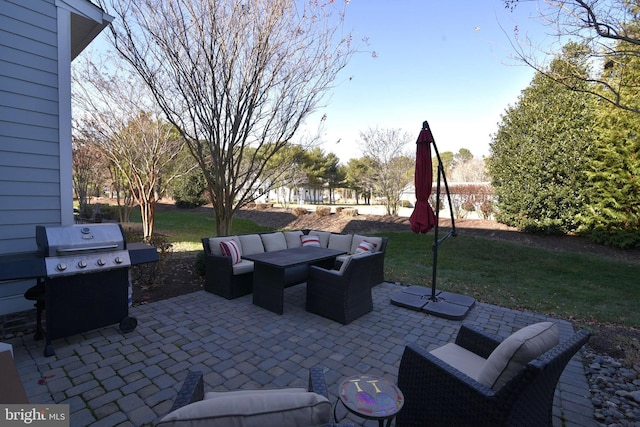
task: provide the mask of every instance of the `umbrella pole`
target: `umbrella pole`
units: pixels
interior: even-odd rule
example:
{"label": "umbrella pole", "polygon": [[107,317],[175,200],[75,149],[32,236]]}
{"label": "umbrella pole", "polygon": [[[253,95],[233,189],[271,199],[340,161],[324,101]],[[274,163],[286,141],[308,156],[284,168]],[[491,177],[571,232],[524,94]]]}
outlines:
{"label": "umbrella pole", "polygon": [[[436,201],[435,216],[436,218],[434,230],[433,256],[432,279],[432,284],[431,301],[437,301],[436,292],[437,265],[438,255],[438,248],[441,243],[449,237],[457,235],[455,227],[455,223],[453,209],[448,185],[442,160],[434,139],[432,137],[432,144],[438,160],[438,171],[436,193]],[[439,239],[439,223],[440,201],[440,196],[441,182],[444,182],[446,195],[448,200],[451,219],[452,229],[441,239]]]}
{"label": "umbrella pole", "polygon": [[[475,304],[475,298],[444,291],[437,293],[436,287],[438,252],[439,245],[449,237],[457,235],[454,217],[453,206],[442,160],[427,121],[423,121],[423,130],[429,130],[429,139],[435,151],[438,161],[438,168],[434,232],[432,278],[431,295],[428,297],[428,290],[423,286],[410,286],[406,289],[402,289],[394,293],[391,298],[391,304],[411,309],[423,311],[429,314],[453,320],[462,320]],[[444,237],[440,238],[439,233],[440,191],[442,182],[444,182],[451,218],[451,229]],[[422,133],[417,142],[421,142]],[[432,185],[432,175],[430,180]]]}
{"label": "umbrella pole", "polygon": [[[432,246],[433,254],[431,291],[431,295],[430,299],[433,301],[437,301],[436,292],[437,265],[438,255],[438,249],[439,243],[438,239],[439,233],[439,216],[441,175],[442,164],[443,163],[439,162],[438,167],[438,171],[436,193],[435,225],[434,230],[434,241]],[[435,142],[434,145],[435,148]]]}

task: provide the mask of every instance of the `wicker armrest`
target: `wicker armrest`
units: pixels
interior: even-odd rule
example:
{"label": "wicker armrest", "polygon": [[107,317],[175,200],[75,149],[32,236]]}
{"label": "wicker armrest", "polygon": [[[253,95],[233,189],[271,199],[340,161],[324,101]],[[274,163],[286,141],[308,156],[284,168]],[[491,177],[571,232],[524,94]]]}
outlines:
{"label": "wicker armrest", "polygon": [[460,346],[486,359],[501,342],[503,340],[496,335],[490,334],[478,328],[467,325],[462,325],[458,333],[455,343]]}
{"label": "wicker armrest", "polygon": [[169,412],[173,411],[194,402],[201,401],[204,397],[204,393],[203,374],[199,371],[190,371],[184,381],[182,386],[175,399],[172,407]]}
{"label": "wicker armrest", "polygon": [[[412,344],[407,344],[401,360],[398,376],[398,386],[405,396],[405,404],[398,417],[397,425],[423,425],[428,419],[428,424],[437,426],[448,425],[475,425],[479,413],[487,412],[489,418],[497,409],[493,397],[495,393],[489,388],[483,385],[434,356],[425,350]],[[480,421],[477,425],[484,424]]]}

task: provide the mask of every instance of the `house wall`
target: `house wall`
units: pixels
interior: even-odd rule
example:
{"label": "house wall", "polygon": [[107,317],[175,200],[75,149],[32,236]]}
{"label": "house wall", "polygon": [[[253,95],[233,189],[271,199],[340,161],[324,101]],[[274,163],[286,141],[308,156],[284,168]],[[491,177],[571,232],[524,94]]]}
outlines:
{"label": "house wall", "polygon": [[43,1],[0,0],[0,253],[9,253],[35,251],[35,224],[60,224],[60,185],[57,30],[56,9],[53,0]]}
{"label": "house wall", "polygon": [[[39,224],[61,224],[61,216],[59,86],[57,10],[53,0],[0,0],[0,254],[36,251],[35,226]],[[35,281],[0,282],[0,314],[33,307],[33,302],[25,300],[21,294]]]}

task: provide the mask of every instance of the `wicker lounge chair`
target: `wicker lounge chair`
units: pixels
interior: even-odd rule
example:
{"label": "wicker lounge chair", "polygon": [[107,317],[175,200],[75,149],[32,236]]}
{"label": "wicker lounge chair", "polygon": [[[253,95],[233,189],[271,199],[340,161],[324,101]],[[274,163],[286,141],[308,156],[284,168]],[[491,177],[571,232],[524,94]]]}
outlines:
{"label": "wicker lounge chair", "polygon": [[[396,427],[417,426],[530,426],[535,427],[552,425],[552,408],[555,389],[560,376],[573,355],[587,342],[590,334],[582,330],[525,364],[512,376],[506,377],[504,384],[497,387],[483,384],[457,369],[433,354],[411,344],[406,347],[399,367],[398,384],[405,397],[405,404],[396,421]],[[451,348],[457,346],[487,360],[501,342],[499,338],[463,324],[454,344],[446,344]]]}
{"label": "wicker lounge chair", "polygon": [[329,270],[314,266],[310,267],[307,283],[306,300],[306,310],[310,312],[344,324],[348,323],[373,310],[373,304],[371,290],[371,275],[375,264],[382,261],[384,254],[380,253],[367,253],[352,256],[341,266],[340,270]]}
{"label": "wicker lounge chair", "polygon": [[[203,376],[201,372],[190,371],[187,376],[179,392],[169,413],[172,414],[176,411],[198,402],[202,401],[207,398],[204,391]],[[252,415],[244,414],[245,415],[233,420],[223,419],[224,420],[209,419],[196,416],[190,419],[178,421],[174,420],[167,420],[168,416],[159,421],[159,426],[167,425],[171,426],[204,425],[208,426],[223,425],[230,423],[234,425],[262,425],[266,421],[261,421],[259,414]],[[324,373],[324,369],[321,365],[309,369],[309,376],[308,391],[313,392],[329,400],[328,390],[325,382]],[[353,424],[349,423],[334,424],[330,422],[323,427],[353,427]],[[246,400],[248,395],[242,394],[237,397],[242,400]],[[293,425],[286,421],[283,421],[284,425]],[[271,392],[278,392],[278,390],[271,390]],[[288,419],[284,416],[283,420]]]}

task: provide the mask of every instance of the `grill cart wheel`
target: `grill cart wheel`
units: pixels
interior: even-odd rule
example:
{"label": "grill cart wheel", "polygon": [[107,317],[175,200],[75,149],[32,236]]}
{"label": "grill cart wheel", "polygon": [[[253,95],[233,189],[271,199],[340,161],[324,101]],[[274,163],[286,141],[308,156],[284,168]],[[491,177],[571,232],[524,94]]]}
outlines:
{"label": "grill cart wheel", "polygon": [[135,317],[125,316],[120,322],[119,327],[122,333],[128,333],[134,331],[137,326],[137,320]]}

